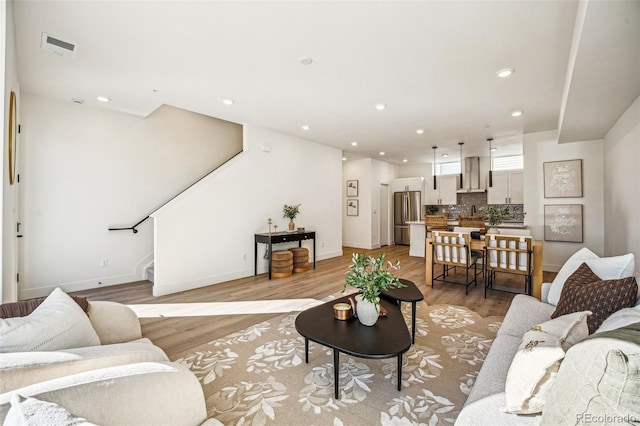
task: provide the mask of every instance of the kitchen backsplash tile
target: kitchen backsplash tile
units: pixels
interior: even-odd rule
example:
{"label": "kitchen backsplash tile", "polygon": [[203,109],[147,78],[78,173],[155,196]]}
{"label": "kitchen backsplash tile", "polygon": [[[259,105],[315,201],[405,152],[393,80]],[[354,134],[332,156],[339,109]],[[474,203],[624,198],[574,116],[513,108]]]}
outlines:
{"label": "kitchen backsplash tile", "polygon": [[[460,215],[471,215],[472,213],[473,206],[475,206],[476,215],[479,209],[487,205],[487,193],[462,193],[457,195],[458,205],[450,205],[428,206],[427,211],[432,211],[432,214],[447,214],[450,219],[456,219]],[[511,204],[513,205],[508,205],[515,214],[514,218],[504,222],[523,222],[525,213],[524,212],[522,204]],[[498,207],[502,207],[507,205],[495,205]]]}

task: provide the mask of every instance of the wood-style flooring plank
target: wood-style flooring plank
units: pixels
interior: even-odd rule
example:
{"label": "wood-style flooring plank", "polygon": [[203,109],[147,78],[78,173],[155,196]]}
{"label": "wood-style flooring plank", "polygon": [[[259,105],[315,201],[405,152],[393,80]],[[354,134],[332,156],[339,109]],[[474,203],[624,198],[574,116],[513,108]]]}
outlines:
{"label": "wood-style flooring plank", "polygon": [[[491,291],[485,300],[482,288],[482,275],[477,287],[469,287],[469,295],[465,296],[464,286],[436,283],[434,288],[425,285],[425,274],[424,259],[408,256],[408,246],[386,246],[375,250],[363,250],[344,247],[342,256],[317,262],[317,268],[285,278],[269,280],[266,274],[239,279],[166,296],[156,297],[152,296],[152,284],[147,281],[104,287],[72,293],[76,295],[87,297],[91,300],[109,300],[131,305],[152,304],[254,301],[258,311],[263,304],[268,311],[270,304],[261,302],[283,299],[319,299],[339,292],[343,289],[344,276],[351,262],[351,255],[356,251],[377,256],[382,253],[386,253],[386,259],[394,262],[399,259],[401,268],[397,275],[413,281],[423,293],[428,304],[448,304],[466,306],[483,316],[504,316],[514,295],[509,293]],[[158,318],[141,318],[143,334],[164,350],[172,360],[179,353],[281,314],[280,312],[242,313],[235,315],[217,315],[214,311],[209,315],[173,317],[169,315]],[[508,285],[520,287],[521,278],[509,279],[506,275],[499,279]],[[554,274],[545,274],[545,281],[552,279]]]}

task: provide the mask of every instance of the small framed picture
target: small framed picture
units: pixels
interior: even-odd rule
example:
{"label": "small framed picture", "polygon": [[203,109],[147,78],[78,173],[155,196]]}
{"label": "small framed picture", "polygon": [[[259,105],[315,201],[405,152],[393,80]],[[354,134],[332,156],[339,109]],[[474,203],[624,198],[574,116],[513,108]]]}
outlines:
{"label": "small framed picture", "polygon": [[347,197],[357,197],[358,195],[358,180],[347,180],[346,189],[346,193]]}
{"label": "small framed picture", "polygon": [[358,216],[358,200],[356,199],[348,199],[347,202],[347,216]]}
{"label": "small framed picture", "polygon": [[544,205],[544,237],[545,241],[553,241],[583,243],[583,204],[571,204],[569,205]]}
{"label": "small framed picture", "polygon": [[583,197],[582,180],[582,159],[571,160],[550,162],[543,162],[544,182],[544,198],[564,198]]}

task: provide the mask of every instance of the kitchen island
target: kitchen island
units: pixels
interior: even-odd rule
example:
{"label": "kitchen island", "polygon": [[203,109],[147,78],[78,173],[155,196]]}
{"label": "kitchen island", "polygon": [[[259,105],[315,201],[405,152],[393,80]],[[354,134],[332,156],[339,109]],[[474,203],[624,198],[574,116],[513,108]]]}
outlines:
{"label": "kitchen island", "polygon": [[[412,221],[407,222],[410,226],[410,246],[409,255],[416,257],[425,257],[425,251],[426,245],[425,241],[427,237],[425,225],[423,221]],[[504,223],[494,228],[505,229],[504,234],[508,234],[508,229],[525,229],[528,227],[522,222],[513,222],[509,223]],[[451,231],[458,224],[458,221],[447,221]],[[485,227],[489,228],[490,227],[487,223]]]}

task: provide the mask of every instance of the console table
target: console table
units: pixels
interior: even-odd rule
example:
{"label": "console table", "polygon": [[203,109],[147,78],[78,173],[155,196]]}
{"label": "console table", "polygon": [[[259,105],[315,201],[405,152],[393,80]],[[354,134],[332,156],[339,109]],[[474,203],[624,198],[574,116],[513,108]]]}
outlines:
{"label": "console table", "polygon": [[258,243],[268,244],[268,278],[272,280],[272,245],[274,244],[298,241],[298,247],[301,247],[303,240],[313,240],[313,267],[315,270],[316,264],[316,240],[315,231],[311,232],[304,231],[300,232],[294,232],[261,233],[255,234],[254,253],[254,275],[257,275],[258,249]]}

